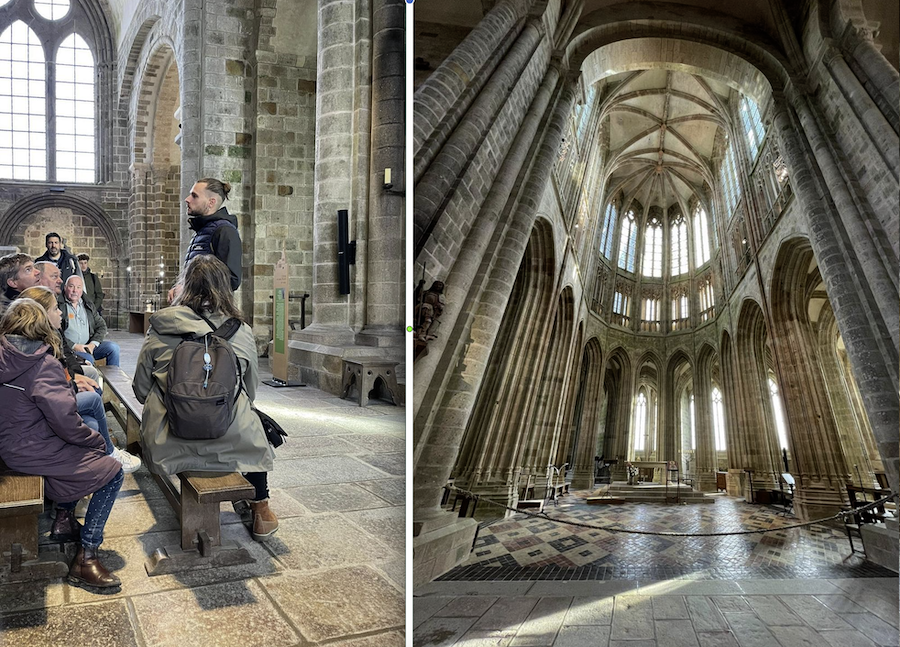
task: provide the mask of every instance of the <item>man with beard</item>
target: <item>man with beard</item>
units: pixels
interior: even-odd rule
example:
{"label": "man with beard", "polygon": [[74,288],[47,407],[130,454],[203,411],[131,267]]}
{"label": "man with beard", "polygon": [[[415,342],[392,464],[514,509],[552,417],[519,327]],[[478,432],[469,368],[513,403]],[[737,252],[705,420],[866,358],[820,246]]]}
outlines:
{"label": "man with beard", "polygon": [[39,272],[30,256],[23,253],[15,253],[0,257],[0,281],[4,290],[0,294],[0,315],[4,314],[9,304],[24,290],[38,284]]}
{"label": "man with beard", "polygon": [[[241,283],[242,267],[242,252],[241,241],[237,226],[237,220],[223,205],[231,189],[230,184],[213,178],[205,178],[197,181],[192,187],[189,195],[185,198],[190,228],[194,233],[184,260],[185,264],[196,256],[206,254],[214,255],[229,268],[231,289],[236,290]],[[180,292],[180,286],[176,285],[168,294],[170,303]]]}

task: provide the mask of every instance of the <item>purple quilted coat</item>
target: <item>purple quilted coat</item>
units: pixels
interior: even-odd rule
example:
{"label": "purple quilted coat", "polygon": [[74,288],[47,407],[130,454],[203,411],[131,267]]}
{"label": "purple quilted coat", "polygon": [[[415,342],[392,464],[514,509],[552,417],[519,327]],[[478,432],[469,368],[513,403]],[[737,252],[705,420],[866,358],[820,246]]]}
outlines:
{"label": "purple quilted coat", "polygon": [[86,426],[78,413],[74,394],[65,377],[62,364],[49,353],[46,345],[16,336],[0,336],[0,455],[9,468],[28,474],[45,476],[46,496],[57,502],[72,502],[98,490],[117,474],[122,466],[111,456],[107,455],[103,438],[95,431]]}

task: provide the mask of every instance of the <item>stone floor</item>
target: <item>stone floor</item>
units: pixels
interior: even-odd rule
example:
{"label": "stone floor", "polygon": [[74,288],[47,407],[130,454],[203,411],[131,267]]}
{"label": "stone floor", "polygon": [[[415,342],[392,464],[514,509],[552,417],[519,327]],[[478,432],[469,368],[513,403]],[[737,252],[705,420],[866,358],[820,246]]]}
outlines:
{"label": "stone floor", "polygon": [[[412,632],[414,647],[476,646],[633,647],[898,647],[898,630],[898,580],[896,574],[851,554],[844,532],[823,526],[761,534],[711,538],[680,538],[622,534],[601,530],[560,525],[547,520],[520,516],[482,527],[469,560],[443,577],[414,591]],[[548,510],[549,516],[594,526],[689,533],[778,527],[798,521],[773,508],[749,505],[740,500],[722,496],[713,505],[672,507],[659,504],[589,507],[583,492],[570,495]]]}
{"label": "stone floor", "polygon": [[[390,647],[404,644],[405,528],[405,409],[379,403],[363,408],[313,388],[276,389],[261,384],[256,403],[282,424],[289,434],[288,442],[277,450],[276,466],[269,479],[273,509],[282,521],[278,533],[267,543],[254,543],[229,504],[222,504],[223,536],[246,545],[256,560],[254,564],[148,578],[143,562],[156,548],[179,543],[178,520],[144,467],[126,478],[106,529],[106,538],[102,547],[104,562],[124,581],[120,593],[107,596],[93,594],[59,580],[0,586],[0,645],[30,646],[73,645],[141,646],[245,645],[294,646],[321,643],[359,647]],[[132,374],[142,337],[114,331],[109,335],[122,346],[122,369]],[[44,536],[49,530],[49,512],[42,521]]]}

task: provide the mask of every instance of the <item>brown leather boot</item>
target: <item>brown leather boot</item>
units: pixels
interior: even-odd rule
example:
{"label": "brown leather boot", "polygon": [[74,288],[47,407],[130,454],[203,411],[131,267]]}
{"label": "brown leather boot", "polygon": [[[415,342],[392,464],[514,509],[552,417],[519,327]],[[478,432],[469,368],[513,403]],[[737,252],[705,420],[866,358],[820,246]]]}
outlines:
{"label": "brown leather boot", "polygon": [[97,549],[81,546],[78,551],[70,568],[68,579],[69,583],[82,588],[94,587],[100,589],[110,589],[121,585],[120,579],[111,573],[100,563],[97,553]]}
{"label": "brown leather boot", "polygon": [[61,508],[57,508],[54,522],[51,529],[49,538],[53,541],[64,542],[80,542],[81,525],[76,519],[73,511]]}
{"label": "brown leather boot", "polygon": [[252,536],[255,541],[263,541],[269,537],[277,531],[279,524],[277,517],[270,509],[268,503],[268,498],[261,501],[251,501],[250,506],[253,521],[252,530]]}

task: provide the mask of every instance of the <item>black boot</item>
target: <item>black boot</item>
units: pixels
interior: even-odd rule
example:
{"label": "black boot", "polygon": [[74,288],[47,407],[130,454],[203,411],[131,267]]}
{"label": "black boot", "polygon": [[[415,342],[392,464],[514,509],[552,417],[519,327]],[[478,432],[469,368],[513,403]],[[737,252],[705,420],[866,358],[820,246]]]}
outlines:
{"label": "black boot", "polygon": [[77,553],[69,571],[68,580],[70,584],[84,588],[112,589],[121,585],[120,579],[108,571],[99,561],[97,549],[81,546]]}
{"label": "black boot", "polygon": [[73,511],[57,507],[55,520],[51,528],[50,534],[49,538],[53,541],[62,542],[80,542],[81,538],[80,534],[82,526],[76,519]]}

